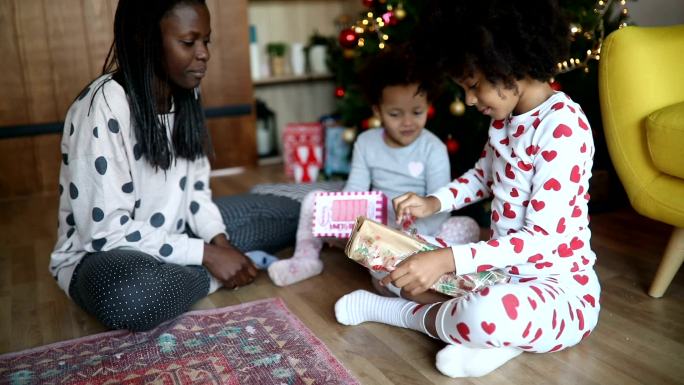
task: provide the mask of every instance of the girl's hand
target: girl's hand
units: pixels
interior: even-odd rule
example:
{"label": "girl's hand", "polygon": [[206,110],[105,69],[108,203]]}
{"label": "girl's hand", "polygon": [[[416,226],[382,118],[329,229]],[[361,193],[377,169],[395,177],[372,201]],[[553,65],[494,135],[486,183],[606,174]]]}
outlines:
{"label": "girl's hand", "polygon": [[399,226],[404,218],[422,218],[430,216],[440,210],[441,204],[439,200],[434,196],[422,197],[414,193],[410,192],[394,198],[392,202],[396,216],[396,222]]}
{"label": "girl's hand", "polygon": [[384,285],[391,283],[407,292],[409,295],[416,295],[427,291],[443,274],[454,272],[456,269],[454,264],[452,248],[444,248],[415,254],[402,261],[392,273],[382,279],[381,283]]}
{"label": "girl's hand", "polygon": [[258,271],[251,261],[242,253],[231,245],[223,235],[223,239],[216,242],[216,236],[212,241],[215,245],[209,244],[205,244],[204,249],[203,261],[202,263],[212,275],[222,282],[225,287],[229,288],[233,288],[246,285],[252,282],[257,275]]}

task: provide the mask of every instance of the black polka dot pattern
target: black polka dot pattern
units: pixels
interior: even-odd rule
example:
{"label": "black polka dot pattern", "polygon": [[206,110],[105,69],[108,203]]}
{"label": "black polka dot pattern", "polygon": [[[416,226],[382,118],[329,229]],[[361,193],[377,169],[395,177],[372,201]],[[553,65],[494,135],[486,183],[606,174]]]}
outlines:
{"label": "black polka dot pattern", "polygon": [[71,199],[74,200],[78,198],[79,192],[77,187],[72,183],[70,183],[69,187],[69,191]]}
{"label": "black polka dot pattern", "polygon": [[130,218],[126,215],[122,215],[120,218],[120,223],[122,226],[129,221]]}
{"label": "black polka dot pattern", "polygon": [[179,183],[180,185],[181,190],[185,191],[185,187],[186,185],[187,179],[186,177],[182,177]]}
{"label": "black polka dot pattern", "polygon": [[141,233],[139,231],[135,231],[135,232],[129,234],[125,236],[125,239],[129,242],[136,242],[140,241],[141,237]]}
{"label": "black polka dot pattern", "polygon": [[108,124],[107,123],[109,131],[115,134],[119,132],[120,128],[119,126],[119,122],[115,119],[109,119]]}
{"label": "black polka dot pattern", "polygon": [[97,171],[100,175],[105,175],[105,174],[107,170],[107,161],[105,157],[101,156],[95,160],[95,167]]}
{"label": "black polka dot pattern", "polygon": [[[154,257],[138,251],[118,249],[86,255],[76,267],[69,286],[69,295],[80,307],[94,316],[109,329],[127,329],[133,331],[146,331],[187,311],[191,305],[208,294],[209,288],[209,275],[203,266],[183,266],[170,263],[161,263]],[[159,251],[162,256],[173,253],[173,248],[165,243]]]}
{"label": "black polka dot pattern", "polygon": [[162,257],[167,257],[171,255],[173,251],[173,247],[172,246],[168,244],[164,244],[160,249],[159,252]]}
{"label": "black polka dot pattern", "polygon": [[75,231],[75,228],[74,227],[70,228],[67,232],[67,238],[71,237]]}
{"label": "black polka dot pattern", "polygon": [[99,138],[98,129],[97,125],[96,127],[93,128],[93,135],[95,138]]}
{"label": "black polka dot pattern", "polygon": [[68,164],[68,155],[67,153],[63,153],[62,156],[62,160],[64,165],[68,166],[69,162]]}
{"label": "black polka dot pattern", "polygon": [[66,219],[66,223],[70,226],[75,226],[75,223],[73,213],[71,213],[67,215]]}
{"label": "black polka dot pattern", "polygon": [[106,244],[107,240],[106,238],[101,238],[97,239],[94,239],[92,242],[92,246],[95,251],[100,251],[103,247]]}
{"label": "black polka dot pattern", "polygon": [[196,201],[192,201],[190,205],[190,210],[193,215],[197,213],[199,211],[200,205]]}
{"label": "black polka dot pattern", "polygon": [[75,128],[72,122],[70,125],[70,136],[72,136],[75,130]]}
{"label": "black polka dot pattern", "polygon": [[60,197],[63,194],[64,188],[61,183],[60,183],[58,187]]}
{"label": "black polka dot pattern", "polygon": [[104,218],[104,214],[103,210],[97,207],[94,207],[92,211],[92,218],[95,222],[99,222],[103,220]]}
{"label": "black polka dot pattern", "polygon": [[163,214],[159,213],[156,213],[152,215],[150,219],[150,223],[153,227],[157,228],[161,227],[164,223],[165,222],[165,218]]}
{"label": "black polka dot pattern", "polygon": [[139,199],[137,200],[136,201],[134,207],[136,208],[140,208],[141,204],[141,200]]}
{"label": "black polka dot pattern", "polygon": [[86,97],[90,90],[90,87],[88,87],[82,91],[79,95],[78,97],[78,101],[79,101]]}
{"label": "black polka dot pattern", "polygon": [[179,219],[177,222],[176,229],[179,230],[183,227],[184,223],[183,219]]}
{"label": "black polka dot pattern", "polygon": [[123,185],[122,186],[122,191],[125,193],[132,193],[134,190],[133,181],[126,183]]}
{"label": "black polka dot pattern", "polygon": [[204,188],[204,183],[201,181],[197,181],[194,185],[195,190],[203,190]]}

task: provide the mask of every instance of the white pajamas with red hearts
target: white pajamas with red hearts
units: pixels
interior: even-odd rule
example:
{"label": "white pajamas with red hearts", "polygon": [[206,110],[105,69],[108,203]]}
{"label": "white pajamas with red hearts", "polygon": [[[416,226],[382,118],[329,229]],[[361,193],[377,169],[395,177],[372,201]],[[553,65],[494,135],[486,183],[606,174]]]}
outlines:
{"label": "white pajamas with red hearts", "polygon": [[511,346],[534,352],[556,351],[576,344],[593,330],[598,320],[600,285],[593,269],[595,254],[591,249],[588,210],[588,190],[594,150],[592,134],[586,118],[580,107],[560,91],[541,105],[526,113],[491,122],[488,141],[475,167],[434,194],[441,202],[442,211],[454,210],[481,199],[493,196],[490,241],[452,246],[457,274],[502,268],[513,277],[509,283],[496,285],[463,298],[450,300],[440,305],[437,320],[439,338],[451,344],[463,344],[470,347]]}

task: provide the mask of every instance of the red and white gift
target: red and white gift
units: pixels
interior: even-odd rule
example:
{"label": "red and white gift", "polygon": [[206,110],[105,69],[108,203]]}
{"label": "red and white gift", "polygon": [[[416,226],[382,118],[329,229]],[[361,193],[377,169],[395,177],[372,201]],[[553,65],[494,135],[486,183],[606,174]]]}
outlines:
{"label": "red and white gift", "polygon": [[323,126],[318,122],[310,122],[308,123],[290,123],[285,126],[283,133],[283,145],[285,172],[287,176],[294,177],[297,182],[310,182],[315,181],[317,175],[323,164]]}
{"label": "red and white gift", "polygon": [[363,216],[385,224],[387,223],[387,198],[381,191],[366,191],[362,192],[316,192],[314,198],[313,235],[317,237],[325,237],[348,238],[354,227],[357,217]]}

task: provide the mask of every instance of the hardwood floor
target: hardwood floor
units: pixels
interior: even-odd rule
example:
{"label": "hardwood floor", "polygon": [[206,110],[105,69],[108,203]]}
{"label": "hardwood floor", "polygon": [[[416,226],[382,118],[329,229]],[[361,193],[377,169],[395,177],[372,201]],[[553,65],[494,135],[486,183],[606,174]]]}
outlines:
{"label": "hardwood floor", "polygon": [[[416,332],[370,323],[354,327],[341,326],[334,320],[333,305],[340,296],[357,288],[371,289],[369,278],[363,268],[346,258],[341,250],[325,248],[322,256],[325,266],[323,274],[290,287],[277,288],[263,272],[254,284],[236,291],[221,290],[197,303],[195,309],[221,307],[268,297],[281,297],[290,309],[327,345],[338,359],[364,384],[526,384],[684,384],[684,274],[680,272],[662,299],[653,299],[645,295],[671,231],[669,226],[641,217],[629,209],[592,215],[593,246],[598,256],[597,270],[603,287],[601,319],[597,328],[590,338],[574,348],[551,354],[523,354],[486,377],[455,381],[441,375],[434,367],[434,356],[443,344]],[[55,240],[57,196],[38,196],[0,202],[0,353],[15,351],[104,331],[103,327],[73,304],[57,286],[47,270],[49,256]],[[280,165],[248,170],[240,175],[213,179],[212,186],[215,195],[241,193],[258,183],[284,181]],[[293,250],[283,250],[281,256],[289,256]]]}

